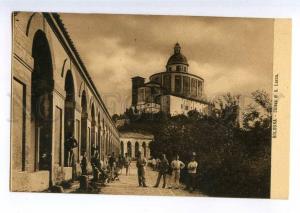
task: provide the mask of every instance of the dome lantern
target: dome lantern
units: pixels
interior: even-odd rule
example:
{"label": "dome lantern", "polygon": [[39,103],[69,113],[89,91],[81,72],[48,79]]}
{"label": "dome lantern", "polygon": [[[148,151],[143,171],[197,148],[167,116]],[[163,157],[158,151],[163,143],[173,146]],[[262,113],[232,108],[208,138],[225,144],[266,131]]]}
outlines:
{"label": "dome lantern", "polygon": [[175,44],[174,50],[174,54],[180,54],[181,47],[180,46],[178,42]]}
{"label": "dome lantern", "polygon": [[181,52],[181,48],[179,43],[177,42],[174,47],[174,54],[169,58],[166,66],[167,70],[168,71],[185,72],[189,71],[188,70],[188,63],[187,59]]}

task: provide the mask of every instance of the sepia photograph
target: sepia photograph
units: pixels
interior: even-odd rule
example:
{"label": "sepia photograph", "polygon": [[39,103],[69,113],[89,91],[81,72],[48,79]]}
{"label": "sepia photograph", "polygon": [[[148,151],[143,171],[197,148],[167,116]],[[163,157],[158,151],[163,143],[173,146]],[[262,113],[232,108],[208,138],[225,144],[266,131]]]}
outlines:
{"label": "sepia photograph", "polygon": [[287,19],[264,18],[155,15],[29,12],[12,12],[11,129],[10,158],[10,192],[74,193],[90,194],[204,197],[253,198],[288,198],[289,159],[289,95],[291,21]]}

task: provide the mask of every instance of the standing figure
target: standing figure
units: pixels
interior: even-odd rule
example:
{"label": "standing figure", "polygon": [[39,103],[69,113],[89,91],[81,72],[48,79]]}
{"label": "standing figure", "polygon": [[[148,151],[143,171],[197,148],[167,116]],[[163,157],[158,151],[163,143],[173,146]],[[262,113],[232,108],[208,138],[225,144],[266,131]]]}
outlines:
{"label": "standing figure", "polygon": [[99,155],[97,150],[94,150],[93,157],[91,158],[91,162],[93,173],[93,179],[94,181],[98,181],[99,177]]}
{"label": "standing figure", "polygon": [[71,153],[71,157],[70,161],[71,161],[70,163],[72,167],[72,181],[75,181],[76,177],[77,179],[77,174],[76,161],[75,156],[72,148]]}
{"label": "standing figure", "polygon": [[108,161],[110,169],[110,172],[111,180],[114,180],[115,175],[116,159],[113,151],[111,155],[112,156],[110,156]]}
{"label": "standing figure", "polygon": [[195,190],[196,186],[196,182],[197,170],[198,164],[196,160],[195,161],[196,154],[197,153],[193,152],[191,160],[188,164],[189,165],[187,167],[189,176],[188,185],[187,187],[191,193],[192,192]]}
{"label": "standing figure", "polygon": [[88,164],[87,159],[87,155],[86,157],[87,154],[85,150],[82,155],[81,164],[82,175],[87,175],[87,162]]}
{"label": "standing figure", "polygon": [[146,159],[142,156],[140,151],[138,151],[138,156],[136,164],[138,176],[138,182],[140,187],[147,187],[146,183],[145,182],[145,167],[147,163]]}
{"label": "standing figure", "polygon": [[124,164],[124,166],[126,170],[126,176],[130,173],[129,169],[130,170],[131,159],[128,155],[128,153],[125,153]]}
{"label": "standing figure", "polygon": [[67,167],[71,167],[72,165],[72,158],[74,154],[73,149],[77,147],[78,145],[78,144],[73,134],[70,134],[70,135],[67,139],[65,143],[65,149],[67,153],[66,160],[66,165]]}
{"label": "standing figure", "polygon": [[163,175],[163,184],[162,188],[165,188],[166,186],[166,176],[169,170],[169,164],[165,154],[162,154],[162,158],[158,165],[158,174],[157,181],[154,187],[158,187],[160,183],[161,178]]}
{"label": "standing figure", "polygon": [[171,162],[172,174],[173,177],[172,178],[174,182],[172,183],[174,183],[173,187],[176,189],[180,188],[179,187],[180,172],[185,166],[185,164],[181,161],[179,159],[179,155],[176,155],[175,159]]}

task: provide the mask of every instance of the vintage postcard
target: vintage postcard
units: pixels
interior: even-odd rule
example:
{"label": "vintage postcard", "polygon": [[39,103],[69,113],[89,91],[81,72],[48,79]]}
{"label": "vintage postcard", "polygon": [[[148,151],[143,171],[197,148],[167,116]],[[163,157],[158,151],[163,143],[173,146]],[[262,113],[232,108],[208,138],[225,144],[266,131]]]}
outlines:
{"label": "vintage postcard", "polygon": [[15,192],[47,192],[108,194],[119,195],[140,195],[257,198],[288,198],[289,160],[290,76],[291,50],[291,19],[210,17],[192,16],[44,13],[32,12],[13,12],[12,17],[13,28],[12,70],[10,191]]}

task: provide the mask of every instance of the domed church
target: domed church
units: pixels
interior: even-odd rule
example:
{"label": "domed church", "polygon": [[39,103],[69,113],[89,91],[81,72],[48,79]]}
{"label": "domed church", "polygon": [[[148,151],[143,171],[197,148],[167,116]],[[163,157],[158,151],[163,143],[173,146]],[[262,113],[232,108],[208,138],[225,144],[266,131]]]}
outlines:
{"label": "domed church", "polygon": [[149,77],[150,81],[145,84],[145,78],[138,76],[132,78],[132,107],[139,112],[152,113],[156,113],[162,111],[172,115],[185,114],[189,111],[196,110],[204,114],[209,114],[209,104],[203,100],[204,83],[204,79],[199,76],[189,73],[189,66],[187,58],[182,53],[179,43],[176,43],[174,47],[174,52],[170,57],[167,62],[165,71],[153,74]]}

